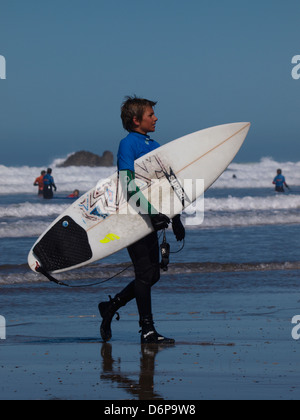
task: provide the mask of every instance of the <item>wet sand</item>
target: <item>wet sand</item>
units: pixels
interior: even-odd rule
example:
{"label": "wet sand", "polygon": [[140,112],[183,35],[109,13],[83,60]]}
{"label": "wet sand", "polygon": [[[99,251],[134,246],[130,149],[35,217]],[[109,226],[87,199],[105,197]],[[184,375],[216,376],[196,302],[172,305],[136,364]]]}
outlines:
{"label": "wet sand", "polygon": [[102,343],[99,337],[100,318],[97,312],[97,301],[117,292],[125,280],[117,280],[102,288],[67,289],[50,284],[44,284],[1,287],[1,314],[7,319],[6,340],[0,340],[0,400],[78,399],[89,400],[167,400],[238,399],[300,399],[299,341],[293,340],[291,318],[300,313],[298,287],[299,271],[277,272],[220,273],[207,274],[201,278],[195,274],[190,275],[164,276],[153,292],[153,302],[156,325],[158,332],[176,338],[176,345],[169,347],[142,347],[139,342],[138,317],[135,304],[131,303],[120,311],[121,320],[113,322],[113,339],[109,344]]}

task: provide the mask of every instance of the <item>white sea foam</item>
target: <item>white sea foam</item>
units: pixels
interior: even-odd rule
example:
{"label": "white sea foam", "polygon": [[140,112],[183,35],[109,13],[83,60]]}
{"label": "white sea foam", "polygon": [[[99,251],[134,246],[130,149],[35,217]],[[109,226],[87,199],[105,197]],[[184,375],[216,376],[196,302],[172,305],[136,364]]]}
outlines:
{"label": "white sea foam", "polygon": [[[201,211],[202,207],[200,200],[185,210],[187,226],[215,227],[281,224],[290,224],[299,223],[300,196],[292,192],[288,194],[274,194],[272,183],[277,168],[282,168],[289,184],[297,191],[297,185],[300,185],[300,162],[294,163],[278,163],[266,157],[257,163],[247,164],[231,164],[229,168],[215,184],[212,188],[219,188],[217,193],[211,192],[205,196],[205,215],[203,223]],[[38,200],[33,182],[43,168],[33,167],[6,167],[0,165],[0,238],[36,237],[42,234],[52,221],[73,203],[65,200]],[[58,168],[54,165],[57,161],[53,165],[53,174],[60,194],[63,195],[77,188],[83,193],[93,187],[100,179],[104,179],[114,173],[117,168],[90,168],[82,167]],[[267,188],[264,196],[262,191],[255,187]]]}
{"label": "white sea foam", "polygon": [[37,237],[41,235],[49,226],[50,222],[39,222],[32,220],[26,220],[28,221],[21,220],[11,222],[0,222],[0,238],[12,238],[33,237]]}
{"label": "white sea foam", "polygon": [[257,196],[235,197],[229,196],[225,198],[206,198],[205,203],[204,218],[201,212],[202,205],[201,201],[195,203],[186,209],[185,213],[186,217],[186,224],[188,227],[197,226],[214,228],[215,227],[228,227],[245,226],[264,225],[298,224],[300,221],[300,195],[280,195],[276,195],[261,197]]}
{"label": "white sea foam", "polygon": [[281,168],[286,178],[287,183],[292,186],[300,186],[300,162],[288,162],[282,163],[275,161],[271,158],[263,158],[260,162],[254,163],[238,164],[240,163],[232,163],[229,167],[218,180],[213,187],[224,188],[267,188],[272,187],[272,182],[276,175],[276,170]]}
{"label": "white sea foam", "polygon": [[281,195],[277,195],[261,197],[253,196],[237,197],[233,197],[229,195],[227,198],[205,198],[205,212],[214,211],[241,211],[264,210],[285,210],[300,209],[300,195]]}
{"label": "white sea foam", "polygon": [[51,216],[56,216],[62,213],[71,203],[65,204],[44,204],[46,205],[35,203],[26,202],[22,203],[7,205],[0,205],[0,220],[4,218],[18,218],[23,219],[30,218],[34,217],[35,218]]}
{"label": "white sea foam", "polygon": [[[287,196],[275,195],[274,196],[258,197],[254,196],[238,197],[229,196],[225,198],[205,198],[205,204],[204,223],[201,211],[202,203],[196,203],[186,209],[184,213],[187,227],[192,226],[212,227],[241,226],[253,225],[286,224],[299,223],[300,219],[300,195],[291,195]],[[43,204],[24,202],[26,203],[13,204],[6,206],[0,206],[0,238],[9,237],[32,237],[39,236],[49,226],[50,222],[60,215],[71,204]]]}
{"label": "white sea foam", "polygon": [[[242,211],[265,210],[300,210],[300,195],[291,195],[287,196],[276,195],[272,196],[260,197],[253,196],[255,197],[235,197],[229,196],[225,198],[205,198],[205,212],[235,212]],[[10,219],[15,218],[24,219],[29,218],[56,217],[68,208],[71,203],[57,204],[44,204],[26,202],[22,203],[6,205],[0,205],[0,220],[6,218]],[[192,215],[198,208],[199,212],[203,204],[199,201],[199,206],[196,202],[191,208],[186,208],[186,213]]]}
{"label": "white sea foam", "polygon": [[[93,187],[101,179],[103,179],[111,175],[116,171],[116,167],[105,168],[103,167],[96,168],[82,167],[59,168],[51,164],[53,171],[53,176],[59,192],[71,192],[76,189],[83,193]],[[7,167],[0,164],[0,195],[23,193],[36,193],[38,188],[33,186],[34,181],[40,174],[41,170],[46,169],[39,167],[30,167],[26,166],[20,167]]]}
{"label": "white sea foam", "polygon": [[[270,158],[263,158],[260,162],[254,163],[232,163],[224,173],[211,188],[272,188],[272,181],[276,174],[277,168],[282,168],[287,181],[292,186],[300,186],[300,162],[292,162],[280,163],[275,161]],[[102,167],[98,168],[78,167],[60,168],[56,166],[62,160],[57,160],[52,163],[53,175],[59,192],[69,192],[78,189],[83,193],[91,188],[101,179],[108,177],[116,171],[116,167],[106,168]],[[40,174],[41,170],[46,168],[22,166],[24,167],[7,167],[0,164],[0,195],[22,193],[35,193],[37,188],[32,185],[34,181]]]}
{"label": "white sea foam", "polygon": [[[229,273],[250,272],[254,273],[259,271],[264,272],[282,270],[300,270],[300,261],[293,261],[275,262],[271,261],[243,263],[231,262],[229,261],[225,263],[211,262],[194,262],[174,263],[170,264],[168,272],[162,272],[161,275],[172,275],[172,276],[211,273]],[[129,263],[122,264],[106,265],[100,262],[77,270],[73,270],[60,274],[55,275],[56,279],[62,281],[71,286],[80,287],[84,285],[95,285],[115,275],[118,275],[114,279],[114,286],[121,287],[124,285],[124,278],[128,277],[132,278],[134,273],[131,267],[129,267]],[[25,283],[29,284],[48,283],[48,279],[40,274],[35,273],[27,268],[27,264],[22,265],[0,266],[0,285],[16,285]],[[176,281],[176,277],[172,277],[172,284]],[[285,277],[282,276],[282,282],[286,282]],[[126,266],[128,266],[129,270],[123,271]],[[195,287],[192,282],[191,289]],[[181,280],[181,276],[177,277]]]}
{"label": "white sea foam", "polygon": [[284,213],[270,213],[266,212],[260,213],[247,212],[243,214],[242,213],[221,214],[215,214],[205,213],[204,219],[201,217],[188,217],[188,220],[186,222],[188,228],[199,228],[200,225],[202,229],[203,228],[213,228],[234,227],[259,226],[266,225],[276,225],[299,224],[300,221],[299,214],[292,214],[288,212]]}

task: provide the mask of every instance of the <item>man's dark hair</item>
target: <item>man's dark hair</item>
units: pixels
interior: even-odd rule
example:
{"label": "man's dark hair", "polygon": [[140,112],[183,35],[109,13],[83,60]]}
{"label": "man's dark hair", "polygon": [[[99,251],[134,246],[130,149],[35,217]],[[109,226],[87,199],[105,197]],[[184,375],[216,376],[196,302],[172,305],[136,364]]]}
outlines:
{"label": "man's dark hair", "polygon": [[121,108],[121,116],[123,127],[129,132],[134,131],[136,127],[133,121],[133,118],[136,117],[138,121],[142,120],[145,110],[148,106],[153,107],[158,103],[147,99],[135,97],[126,96]]}

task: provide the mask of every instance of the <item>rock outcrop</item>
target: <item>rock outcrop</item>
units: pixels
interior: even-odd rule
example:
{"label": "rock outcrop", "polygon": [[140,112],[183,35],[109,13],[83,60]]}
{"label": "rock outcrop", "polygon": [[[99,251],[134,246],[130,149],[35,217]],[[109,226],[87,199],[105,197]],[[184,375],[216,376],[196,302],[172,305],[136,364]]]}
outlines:
{"label": "rock outcrop", "polygon": [[63,163],[59,165],[59,167],[80,166],[99,167],[103,166],[104,167],[108,167],[113,166],[113,153],[109,151],[105,151],[102,156],[97,155],[87,151],[79,151],[69,156]]}

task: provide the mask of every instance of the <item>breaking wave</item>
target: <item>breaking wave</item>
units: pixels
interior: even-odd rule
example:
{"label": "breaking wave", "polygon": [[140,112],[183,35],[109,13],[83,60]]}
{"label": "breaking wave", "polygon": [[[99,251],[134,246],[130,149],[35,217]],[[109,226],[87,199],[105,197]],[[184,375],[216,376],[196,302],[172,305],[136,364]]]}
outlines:
{"label": "breaking wave", "polygon": [[[250,196],[243,197],[205,198],[205,211],[203,216],[202,207],[202,203],[196,203],[184,212],[184,217],[187,228],[192,227],[212,228],[242,226],[268,225],[273,224],[296,224],[300,222],[299,212],[300,206],[300,195],[290,195],[284,196],[277,195],[260,197]],[[35,237],[40,236],[54,219],[67,209],[70,203],[54,203],[55,199],[51,203],[43,204],[26,202],[7,205],[0,205],[0,238]]]}
{"label": "breaking wave", "polygon": [[[271,158],[263,158],[260,162],[252,163],[232,163],[229,167],[211,188],[270,188],[277,169],[281,166],[288,183],[292,186],[300,186],[300,162],[288,162],[282,163],[275,161]],[[52,164],[54,178],[60,192],[66,192],[78,189],[83,193],[93,187],[99,180],[104,179],[111,175],[116,171],[116,167],[104,168],[76,167],[60,168],[56,166],[63,160],[56,160]],[[33,193],[37,190],[33,185],[34,180],[39,176],[44,167],[7,167],[0,164],[0,194]]]}

